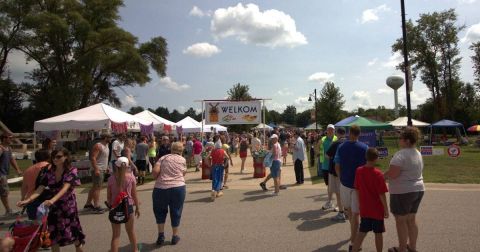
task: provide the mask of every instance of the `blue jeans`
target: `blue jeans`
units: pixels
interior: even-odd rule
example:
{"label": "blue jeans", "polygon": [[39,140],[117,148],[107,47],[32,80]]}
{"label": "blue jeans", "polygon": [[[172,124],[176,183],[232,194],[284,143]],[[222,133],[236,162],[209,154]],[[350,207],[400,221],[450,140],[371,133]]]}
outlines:
{"label": "blue jeans", "polygon": [[153,209],[157,224],[164,224],[167,216],[168,210],[170,210],[170,215],[171,223],[172,227],[179,227],[186,193],[186,186],[177,187],[165,189],[154,188],[152,195]]}
{"label": "blue jeans", "polygon": [[212,173],[212,190],[219,192],[222,189],[224,172],[224,166],[222,165],[213,165],[211,175]]}

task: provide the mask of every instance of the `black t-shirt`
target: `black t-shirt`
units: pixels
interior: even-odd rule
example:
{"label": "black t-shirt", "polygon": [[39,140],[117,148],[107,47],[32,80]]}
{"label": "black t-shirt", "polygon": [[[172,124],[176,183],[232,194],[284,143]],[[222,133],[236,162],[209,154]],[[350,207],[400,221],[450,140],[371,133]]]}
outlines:
{"label": "black t-shirt", "polygon": [[332,143],[329,148],[326,152],[326,155],[330,157],[329,162],[329,173],[335,176],[337,176],[335,169],[335,165],[334,158],[336,153],[339,146],[347,140],[343,138],[340,139]]}

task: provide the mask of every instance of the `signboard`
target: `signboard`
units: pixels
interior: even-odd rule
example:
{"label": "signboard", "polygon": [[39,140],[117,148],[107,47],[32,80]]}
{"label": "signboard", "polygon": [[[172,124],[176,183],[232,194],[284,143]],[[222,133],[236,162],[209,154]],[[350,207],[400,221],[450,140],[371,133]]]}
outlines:
{"label": "signboard", "polygon": [[443,156],[444,154],[444,149],[443,147],[441,148],[434,148],[433,151],[433,155],[436,156]]}
{"label": "signboard", "polygon": [[368,145],[370,147],[375,147],[377,146],[377,142],[376,135],[375,131],[362,131],[359,138],[359,141],[364,143]]}
{"label": "signboard", "polygon": [[433,154],[433,146],[420,146],[420,151],[422,156],[432,156]]}
{"label": "signboard", "polygon": [[262,108],[260,99],[253,101],[225,101],[205,102],[206,114],[205,112],[206,120],[206,124],[218,124],[222,125],[245,124],[257,124],[261,123],[262,113]]}
{"label": "signboard", "polygon": [[379,158],[384,159],[382,158],[387,158],[389,154],[388,153],[388,148],[384,147],[378,147],[375,149],[377,149],[379,156]]}
{"label": "signboard", "polygon": [[448,147],[447,152],[450,157],[455,158],[459,157],[461,152],[460,147],[454,144]]}

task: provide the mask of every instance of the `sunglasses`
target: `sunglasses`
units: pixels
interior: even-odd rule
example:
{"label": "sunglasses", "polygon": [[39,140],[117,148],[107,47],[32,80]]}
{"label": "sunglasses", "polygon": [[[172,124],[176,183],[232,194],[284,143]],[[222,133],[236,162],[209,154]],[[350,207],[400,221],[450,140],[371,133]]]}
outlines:
{"label": "sunglasses", "polygon": [[62,155],[57,155],[53,158],[58,159],[60,159],[65,156]]}

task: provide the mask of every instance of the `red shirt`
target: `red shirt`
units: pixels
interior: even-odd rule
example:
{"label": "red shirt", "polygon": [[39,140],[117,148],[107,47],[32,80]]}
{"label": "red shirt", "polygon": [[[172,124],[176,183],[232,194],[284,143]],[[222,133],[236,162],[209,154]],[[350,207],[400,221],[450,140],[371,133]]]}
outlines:
{"label": "red shirt", "polygon": [[214,149],[211,154],[212,161],[212,165],[223,165],[224,161],[224,150],[222,149]]}
{"label": "red shirt", "polygon": [[193,146],[193,153],[194,155],[198,155],[201,154],[202,150],[202,143],[200,141],[196,140],[195,139]]}
{"label": "red shirt", "polygon": [[360,166],[356,171],[354,186],[357,191],[358,189],[359,199],[360,216],[363,218],[370,218],[378,220],[384,220],[384,209],[380,199],[380,195],[388,192],[384,177],[382,173],[378,168],[372,167]]}

